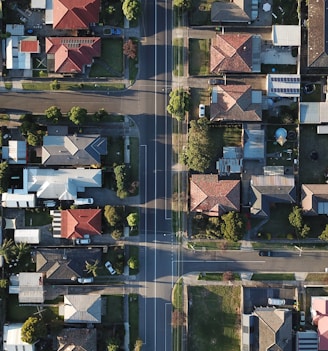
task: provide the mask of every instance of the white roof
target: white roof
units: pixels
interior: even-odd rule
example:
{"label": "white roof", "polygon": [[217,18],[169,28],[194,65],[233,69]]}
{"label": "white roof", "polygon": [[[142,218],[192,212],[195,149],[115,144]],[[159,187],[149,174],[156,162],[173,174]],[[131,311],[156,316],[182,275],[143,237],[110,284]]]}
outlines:
{"label": "white roof", "polygon": [[23,324],[21,323],[16,323],[14,324],[4,325],[3,342],[4,350],[9,351],[34,351],[35,349],[34,345],[29,344],[21,340],[21,329]]}
{"label": "white roof", "polygon": [[26,164],[26,142],[24,141],[13,140],[9,140],[8,146],[3,146],[2,149],[2,157],[4,160],[8,160],[9,165],[10,164]]}
{"label": "white roof", "polygon": [[301,102],[300,105],[300,123],[303,124],[315,124],[328,123],[328,102]]}
{"label": "white roof", "polygon": [[32,66],[31,53],[20,52],[19,50],[19,46],[20,36],[12,36],[6,39],[6,65],[7,69],[31,69]]}
{"label": "white roof", "polygon": [[273,25],[272,28],[272,39],[273,45],[278,46],[300,46],[301,44],[301,27],[298,25]]}
{"label": "white roof", "polygon": [[3,193],[2,196],[2,205],[3,207],[16,208],[20,207],[23,208],[31,207],[35,207],[35,195],[33,194],[21,194],[13,193],[15,194],[9,193]]}
{"label": "white roof", "polygon": [[287,97],[289,98],[294,97],[300,97],[300,75],[294,74],[267,74],[267,97]]}
{"label": "white roof", "polygon": [[53,24],[53,0],[46,0],[46,4],[45,17],[45,24]]}
{"label": "white roof", "polygon": [[31,0],[31,8],[34,9],[45,9],[46,7],[46,0]]}
{"label": "white roof", "polygon": [[20,24],[7,24],[6,27],[6,32],[10,32],[11,34],[11,36],[19,36],[24,35],[24,25]]}
{"label": "white roof", "polygon": [[14,240],[16,243],[23,242],[30,244],[39,244],[40,240],[40,229],[15,229],[14,234]]}

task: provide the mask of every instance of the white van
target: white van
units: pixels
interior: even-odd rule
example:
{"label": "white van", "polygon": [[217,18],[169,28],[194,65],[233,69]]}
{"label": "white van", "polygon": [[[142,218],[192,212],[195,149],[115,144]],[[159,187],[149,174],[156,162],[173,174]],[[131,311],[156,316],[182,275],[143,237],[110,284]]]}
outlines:
{"label": "white van", "polygon": [[273,298],[268,298],[268,303],[269,305],[280,306],[285,305],[286,303],[285,299]]}

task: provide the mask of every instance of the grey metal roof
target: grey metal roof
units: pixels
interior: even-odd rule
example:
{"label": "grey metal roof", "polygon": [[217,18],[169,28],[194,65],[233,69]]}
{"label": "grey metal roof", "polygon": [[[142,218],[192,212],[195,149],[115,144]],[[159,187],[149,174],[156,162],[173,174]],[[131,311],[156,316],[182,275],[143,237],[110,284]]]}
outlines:
{"label": "grey metal roof", "polygon": [[97,294],[90,294],[86,295],[64,295],[64,321],[67,323],[101,323],[101,295]]}

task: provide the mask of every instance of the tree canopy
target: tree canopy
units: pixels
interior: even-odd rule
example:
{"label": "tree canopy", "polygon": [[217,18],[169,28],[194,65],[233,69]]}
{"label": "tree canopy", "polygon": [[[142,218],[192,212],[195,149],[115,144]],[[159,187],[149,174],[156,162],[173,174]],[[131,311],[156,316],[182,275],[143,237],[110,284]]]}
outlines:
{"label": "tree canopy", "polygon": [[288,218],[290,223],[295,229],[295,231],[297,235],[301,235],[302,238],[305,238],[308,234],[310,231],[310,227],[306,224],[303,223],[302,209],[300,207],[296,206],[294,206],[292,212],[290,213]]}
{"label": "tree canopy", "polygon": [[174,6],[182,9],[183,10],[187,10],[191,8],[192,6],[192,0],[174,0],[173,3]]}
{"label": "tree canopy", "polygon": [[188,168],[202,173],[209,167],[212,160],[216,154],[216,148],[210,137],[208,119],[199,119],[197,120],[192,120],[190,123],[190,127],[188,137],[188,142],[184,150],[181,155],[181,162],[185,164]]}
{"label": "tree canopy", "polygon": [[126,219],[127,219],[128,225],[131,227],[136,227],[138,225],[139,221],[139,216],[137,212],[133,212],[128,215]]}
{"label": "tree canopy", "polygon": [[233,211],[230,212],[221,216],[223,222],[221,225],[221,230],[223,235],[226,240],[235,242],[242,239],[242,238],[245,233],[246,228],[245,221],[242,216],[238,213]]}
{"label": "tree canopy", "polygon": [[122,7],[122,10],[124,15],[128,21],[135,20],[137,19],[141,12],[141,2],[138,0],[124,0]]}
{"label": "tree canopy", "polygon": [[50,106],[49,108],[45,110],[45,115],[47,119],[51,120],[55,123],[57,123],[62,116],[61,109],[59,107],[55,106]]}
{"label": "tree canopy", "polygon": [[130,269],[137,269],[138,267],[138,259],[135,257],[133,256],[129,258],[128,262],[127,262]]}
{"label": "tree canopy", "polygon": [[189,92],[184,90],[184,89],[179,88],[181,89],[176,89],[170,92],[169,96],[170,96],[169,104],[167,107],[167,111],[174,117],[179,121],[183,121],[185,117],[186,111],[190,110],[189,109],[190,101],[190,96]]}
{"label": "tree canopy", "polygon": [[0,163],[0,193],[6,192],[8,188],[9,184],[9,172],[8,163],[5,161]]}
{"label": "tree canopy", "polygon": [[117,192],[117,196],[122,199],[127,197],[128,196],[127,185],[129,176],[127,168],[125,165],[119,165],[114,168],[114,172],[116,180]]}
{"label": "tree canopy", "polygon": [[40,318],[36,317],[29,317],[25,322],[22,327],[21,332],[21,337],[22,341],[32,344],[34,343],[41,338],[45,336],[47,332],[45,324]]}
{"label": "tree canopy", "polygon": [[323,240],[328,241],[328,224],[327,224],[319,237],[319,239]]}
{"label": "tree canopy", "polygon": [[128,39],[123,45],[123,54],[127,56],[127,57],[131,59],[135,59],[137,55],[137,45],[132,39]]}
{"label": "tree canopy", "polygon": [[74,124],[79,125],[83,124],[86,121],[87,117],[87,110],[78,106],[73,106],[69,112],[68,111],[68,116],[69,118]]}
{"label": "tree canopy", "polygon": [[122,212],[121,208],[116,206],[106,205],[104,208],[104,216],[108,223],[111,227],[115,227],[120,223],[122,222]]}

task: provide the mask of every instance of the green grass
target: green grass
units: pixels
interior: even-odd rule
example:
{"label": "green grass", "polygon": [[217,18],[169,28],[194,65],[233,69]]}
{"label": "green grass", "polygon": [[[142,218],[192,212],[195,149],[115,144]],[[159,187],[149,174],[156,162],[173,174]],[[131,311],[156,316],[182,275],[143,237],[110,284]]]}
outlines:
{"label": "green grass", "polygon": [[252,280],[257,281],[276,281],[291,280],[295,280],[295,275],[292,273],[269,273],[265,274],[259,273],[253,274],[252,279]]}
{"label": "green grass", "polygon": [[[112,91],[121,90],[125,88],[125,83],[120,83],[100,82],[96,84],[92,83],[82,83],[82,85],[79,83],[59,81],[60,86],[59,90],[64,91],[68,90],[71,91],[79,90],[84,91],[90,90],[95,91]],[[51,82],[49,81],[38,81],[30,82],[26,81],[22,83],[23,90],[36,90],[38,91],[51,90],[50,85]]]}
{"label": "green grass", "polygon": [[328,282],[328,274],[326,273],[308,273],[306,277],[305,281],[316,282],[323,282],[326,286]]}
{"label": "green grass", "polygon": [[[189,25],[193,26],[193,25],[197,26],[198,25],[214,25],[211,21],[211,9],[212,3],[216,2],[218,0],[193,0],[192,4],[193,4],[191,11],[189,13]],[[229,2],[229,0],[220,0],[222,1]]]}
{"label": "green grass", "polygon": [[136,60],[129,59],[129,79],[132,83],[135,82],[138,72],[139,68],[138,67],[138,62],[137,58]]}
{"label": "green grass", "polygon": [[134,181],[138,181],[139,179],[139,139],[134,137],[131,137],[130,140],[130,154],[131,174],[131,180]]}
{"label": "green grass", "polygon": [[316,87],[314,92],[310,94],[306,94],[302,93],[301,96],[301,101],[304,102],[321,102],[322,94],[322,88],[321,84],[314,84],[315,86]]}
{"label": "green grass", "polygon": [[34,227],[46,225],[51,223],[52,222],[52,218],[49,213],[49,210],[45,209],[43,209],[39,212],[40,211],[26,209],[25,214],[25,226],[32,226]]}
{"label": "green grass", "polygon": [[12,82],[8,82],[8,81],[4,83],[4,85],[7,90],[11,90],[13,85]]}
{"label": "green grass", "polygon": [[225,240],[217,241],[213,241],[207,240],[209,241],[197,241],[190,243],[189,244],[190,248],[193,248],[197,250],[203,250],[204,247],[205,249],[206,250],[239,250],[240,248],[240,243],[231,242],[223,241]]}
{"label": "green grass", "polygon": [[240,287],[224,286],[208,286],[204,287],[188,287],[189,298],[192,302],[189,311],[189,323],[188,346],[188,351],[206,351],[210,350],[231,351],[239,351],[240,349],[240,307],[240,295],[241,297]]}
{"label": "green grass", "polygon": [[[199,274],[198,280],[213,281],[223,281],[223,273],[211,273],[207,272],[204,274]],[[233,280],[241,280],[240,275],[236,273],[233,273]]]}
{"label": "green grass", "polygon": [[13,323],[24,323],[26,319],[33,315],[33,314],[38,311],[36,307],[26,306],[20,306],[19,303],[18,299],[18,295],[13,295],[9,294],[7,300],[7,317],[6,315],[7,320]]}
{"label": "green grass", "polygon": [[241,136],[242,130],[240,125],[233,125],[229,126],[223,126],[210,128],[210,135],[211,139],[216,141],[218,150],[221,150],[221,154],[224,146],[241,146]]}
{"label": "green grass", "polygon": [[[299,164],[299,168],[300,184],[313,183],[324,183],[325,181],[324,173],[327,171],[328,159],[328,150],[327,135],[319,135],[316,133],[317,127],[316,125],[300,125],[300,141]],[[310,157],[312,151],[318,151],[318,160],[313,161]],[[309,142],[311,140],[316,142]]]}
{"label": "green grass", "polygon": [[124,162],[124,141],[122,137],[118,136],[119,137],[110,137],[110,139],[108,143],[108,148],[107,150],[108,152],[105,158],[105,166],[111,166],[114,164],[123,164]]}
{"label": "green grass", "polygon": [[102,315],[102,323],[105,324],[116,324],[123,323],[124,321],[123,308],[124,301],[124,297],[121,295],[108,295],[102,297],[107,299],[106,300],[106,311],[104,315]]}
{"label": "green grass", "polygon": [[123,73],[124,66],[123,49],[123,42],[122,38],[116,38],[114,39],[102,39],[101,55],[100,59],[95,59],[90,71],[89,77],[122,77]]}
{"label": "green grass", "polygon": [[176,283],[173,288],[172,297],[172,304],[175,309],[182,310],[183,308],[183,283],[182,279],[179,279]]}
{"label": "green grass", "polygon": [[173,41],[173,74],[176,76],[183,76],[184,74],[184,39],[182,38],[175,38]]}
{"label": "green grass", "polygon": [[209,68],[210,52],[209,54],[210,40],[208,39],[189,39],[189,75],[209,75]]}
{"label": "green grass", "polygon": [[[129,246],[129,256],[132,257],[136,257],[139,263],[139,247],[137,246],[131,246],[133,245]],[[135,275],[139,273],[139,268],[135,269],[129,269],[129,274],[131,275]]]}
{"label": "green grass", "polygon": [[130,294],[129,297],[129,314],[130,334],[130,348],[132,351],[135,344],[135,342],[139,336],[139,307],[138,300],[139,298],[137,294]]}

